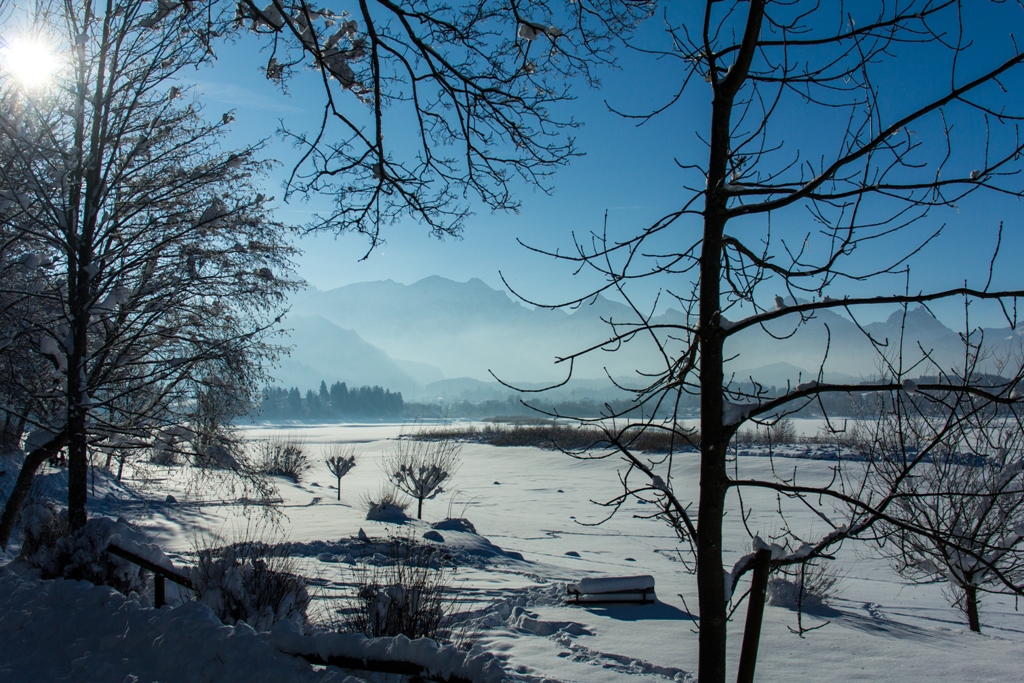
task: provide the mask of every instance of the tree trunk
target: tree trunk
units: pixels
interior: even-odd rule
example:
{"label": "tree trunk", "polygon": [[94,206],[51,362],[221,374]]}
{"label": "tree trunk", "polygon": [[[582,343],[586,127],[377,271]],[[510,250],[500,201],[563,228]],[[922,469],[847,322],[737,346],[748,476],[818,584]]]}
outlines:
{"label": "tree trunk", "polygon": [[340,503],[341,496],[340,495],[341,477],[337,477],[337,499]]}
{"label": "tree trunk", "polygon": [[422,513],[423,499],[419,497],[418,502],[418,506],[417,519],[422,520]]}
{"label": "tree trunk", "polygon": [[0,550],[6,551],[13,529],[20,513],[23,504],[28,495],[35,474],[43,463],[48,459],[55,456],[67,442],[67,430],[62,430],[49,442],[37,448],[27,455],[16,482],[6,503],[3,512],[0,516]]}
{"label": "tree trunk", "polygon": [[87,520],[88,476],[89,472],[87,423],[90,406],[87,360],[89,356],[88,342],[91,308],[96,292],[92,283],[97,268],[104,268],[102,260],[96,261],[97,230],[104,198],[103,164],[98,161],[104,156],[107,143],[102,130],[107,120],[99,100],[92,102],[86,96],[85,92],[102,93],[106,87],[108,52],[111,48],[109,22],[103,21],[102,36],[92,83],[88,83],[89,77],[84,60],[79,66],[78,83],[80,91],[77,97],[80,106],[94,108],[88,132],[86,128],[86,116],[76,119],[75,146],[82,157],[90,156],[98,162],[85,167],[84,185],[76,183],[71,194],[69,205],[78,209],[73,216],[77,231],[69,233],[68,290],[69,323],[73,337],[73,348],[67,352],[68,442],[68,523],[72,531],[82,528]]}
{"label": "tree trunk", "polygon": [[965,611],[967,615],[970,630],[976,632],[980,633],[980,621],[978,607],[978,595],[977,586],[973,585],[964,586],[965,594]]}
{"label": "tree trunk", "polygon": [[73,334],[73,347],[67,354],[68,502],[68,521],[70,530],[74,531],[84,527],[87,520],[87,509],[89,464],[87,424],[90,398],[88,394],[87,365],[90,288],[87,267],[91,260],[91,250],[80,255],[79,269],[69,283],[69,290],[75,293],[70,297],[72,313],[70,321]]}
{"label": "tree trunk", "polygon": [[25,421],[24,417],[17,416],[10,412],[6,412],[3,428],[0,434],[0,452],[9,452],[17,450],[19,448],[24,429]]}
{"label": "tree trunk", "polygon": [[[726,467],[726,451],[729,439],[727,427],[724,423],[724,394],[723,390],[724,336],[720,324],[720,286],[722,238],[724,223],[721,216],[724,202],[709,190],[709,201],[706,207],[700,276],[700,335],[701,355],[700,379],[701,441],[698,534],[696,541],[698,594],[700,614],[699,631],[699,680],[703,683],[724,683],[726,674],[726,633],[727,617],[723,565],[722,530],[726,495],[729,483]],[[721,158],[713,167],[725,169],[724,151]]]}
{"label": "tree trunk", "polygon": [[737,679],[737,683],[753,683],[764,609],[766,592],[771,566],[771,551],[763,548],[757,551],[754,566],[752,581],[748,599],[747,613]]}
{"label": "tree trunk", "polygon": [[68,442],[68,516],[69,528],[73,531],[84,527],[87,520],[88,475],[88,446],[84,415],[73,415],[73,422],[69,427],[70,432]]}
{"label": "tree trunk", "polygon": [[727,656],[727,610],[723,557],[723,522],[726,496],[730,483],[726,467],[726,449],[735,426],[725,423],[724,400],[724,346],[726,335],[721,325],[721,275],[723,255],[723,236],[728,216],[729,195],[726,190],[731,152],[731,112],[737,92],[745,79],[755,51],[765,7],[765,0],[751,0],[742,43],[733,63],[721,80],[715,80],[711,117],[710,144],[700,263],[699,315],[701,436],[700,483],[696,553],[698,596],[700,613],[698,678],[701,683],[725,683]]}

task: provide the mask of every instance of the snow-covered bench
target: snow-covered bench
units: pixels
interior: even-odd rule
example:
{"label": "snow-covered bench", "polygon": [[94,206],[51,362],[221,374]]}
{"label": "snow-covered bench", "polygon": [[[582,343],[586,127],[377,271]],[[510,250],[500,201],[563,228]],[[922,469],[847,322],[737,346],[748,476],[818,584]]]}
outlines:
{"label": "snow-covered bench", "polygon": [[648,574],[638,576],[586,578],[567,586],[567,593],[571,602],[575,604],[612,603],[625,603],[648,604],[656,601],[654,578]]}

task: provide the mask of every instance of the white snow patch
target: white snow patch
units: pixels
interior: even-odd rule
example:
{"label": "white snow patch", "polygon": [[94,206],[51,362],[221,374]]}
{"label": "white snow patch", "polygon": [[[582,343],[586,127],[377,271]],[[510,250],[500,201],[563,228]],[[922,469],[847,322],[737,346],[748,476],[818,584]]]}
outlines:
{"label": "white snow patch", "polygon": [[248,683],[294,683],[318,681],[343,682],[339,671],[316,672],[303,660],[280,653],[247,625],[228,627],[219,622],[207,606],[194,601],[158,610],[148,607],[148,600],[133,594],[129,598],[109,588],[71,580],[41,581],[19,561],[0,571],[0,668],[7,683],[30,683],[61,680],[122,681],[244,681]]}
{"label": "white snow patch", "polygon": [[474,654],[461,651],[453,646],[441,646],[431,639],[411,640],[404,636],[371,639],[362,634],[348,633],[324,633],[302,636],[291,621],[279,621],[271,630],[271,641],[282,652],[299,655],[317,655],[325,660],[335,657],[341,657],[365,660],[410,662],[422,666],[432,674],[446,677],[459,676],[476,683],[500,683],[505,680],[505,673],[499,659],[492,654],[484,652]]}
{"label": "white snow patch", "polygon": [[639,575],[637,576],[605,577],[585,578],[568,586],[569,590],[581,593],[601,593],[624,592],[638,590],[650,590],[655,588],[655,578],[650,575]]}

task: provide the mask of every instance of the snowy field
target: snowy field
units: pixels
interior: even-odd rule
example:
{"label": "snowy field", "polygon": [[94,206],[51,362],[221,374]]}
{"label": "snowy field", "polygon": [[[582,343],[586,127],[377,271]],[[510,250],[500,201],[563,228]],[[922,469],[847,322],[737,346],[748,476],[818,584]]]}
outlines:
{"label": "snowy field", "polygon": [[[299,437],[309,446],[314,467],[298,485],[279,478],[282,516],[277,525],[261,525],[263,540],[294,543],[294,562],[313,583],[314,611],[351,589],[361,529],[373,539],[397,534],[421,537],[433,523],[452,516],[470,519],[479,535],[442,529],[441,538],[459,565],[454,576],[463,611],[472,612],[477,647],[498,655],[510,680],[601,683],[624,680],[637,683],[696,680],[697,638],[689,611],[697,608],[695,577],[686,571],[674,533],[658,521],[639,519],[650,507],[630,501],[615,517],[597,526],[605,511],[593,503],[618,494],[617,460],[582,462],[548,450],[465,444],[461,466],[445,494],[424,504],[424,521],[399,525],[367,521],[360,497],[378,491],[384,479],[378,464],[401,425],[326,425],[246,428],[248,439],[263,439],[275,434]],[[25,569],[0,570],[0,681],[57,681],[349,681],[339,670],[316,668],[274,651],[268,636],[243,627],[217,627],[196,603],[152,611],[147,597],[128,599],[78,582],[36,582]],[[794,610],[766,606],[757,672],[759,681],[1021,681],[1020,662],[1024,660],[1024,619],[1011,598],[985,596],[981,607],[982,635],[969,632],[961,614],[949,606],[940,585],[913,585],[900,578],[868,545],[847,543],[835,557],[844,577],[824,614],[804,616],[804,627],[828,624],[801,637],[791,631],[798,623]],[[100,476],[90,514],[121,515],[147,529],[177,564],[188,564],[196,539],[235,540],[256,525],[237,501],[201,501],[191,494],[178,469],[156,468],[145,486],[117,486]],[[588,576],[652,574],[659,601],[653,605],[583,607],[564,604],[565,584]],[[797,445],[783,449],[790,457],[767,458],[755,448],[744,448],[737,462],[741,472],[768,477],[772,468],[797,469],[806,483],[827,480],[831,464],[819,446]],[[332,442],[357,445],[361,463],[342,480],[341,502],[319,450]],[[774,496],[743,500],[751,512],[749,527],[765,536],[780,527]],[[673,475],[676,491],[696,499],[697,457],[683,456]],[[749,551],[750,541],[736,513],[727,520],[727,563]],[[801,507],[783,505],[792,529],[818,531],[822,523]],[[745,603],[734,617],[730,633],[730,661],[738,660]],[[817,427],[808,421],[799,431],[813,434]]]}

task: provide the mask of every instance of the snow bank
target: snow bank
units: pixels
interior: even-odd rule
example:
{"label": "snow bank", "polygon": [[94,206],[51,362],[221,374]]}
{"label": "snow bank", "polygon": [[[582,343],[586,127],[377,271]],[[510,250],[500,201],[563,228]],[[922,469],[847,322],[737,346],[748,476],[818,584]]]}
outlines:
{"label": "snow bank", "polygon": [[[448,566],[470,567],[484,569],[495,563],[504,563],[508,561],[524,561],[523,555],[515,551],[503,549],[475,532],[456,530],[466,527],[458,522],[441,526],[433,525],[433,529],[443,529],[439,543],[444,543],[444,556],[434,558],[441,564]],[[268,546],[268,553],[279,554],[286,545],[288,555],[312,557],[339,558],[347,557],[362,564],[381,565],[391,563],[387,549],[391,543],[391,539],[374,539],[368,536],[325,541],[292,542]]]}
{"label": "snow bank", "polygon": [[462,518],[447,518],[434,523],[430,527],[435,530],[446,531],[456,531],[477,534],[476,528],[468,519]]}
{"label": "snow bank", "polygon": [[422,667],[433,676],[439,676],[449,679],[455,677],[478,683],[500,683],[505,680],[505,672],[497,657],[488,652],[464,652],[450,645],[440,646],[435,641],[426,638],[411,640],[404,636],[369,639],[364,634],[342,633],[322,633],[314,635],[302,635],[290,621],[281,621],[274,625],[270,639],[282,652],[297,655],[317,656],[326,661],[334,657],[379,662],[408,662]]}
{"label": "snow bank", "polygon": [[113,587],[124,593],[133,591],[142,592],[146,586],[146,576],[141,568],[128,560],[110,554],[106,550],[111,543],[143,557],[154,564],[175,571],[174,566],[158,546],[148,543],[145,535],[122,518],[116,521],[102,517],[93,517],[77,532],[67,534],[66,511],[38,504],[28,506],[22,511],[23,539],[22,554],[28,563],[40,569],[44,578],[66,578],[84,580]]}
{"label": "snow bank", "polygon": [[267,634],[259,635],[244,623],[232,628],[221,624],[208,607],[196,601],[157,610],[149,608],[147,599],[136,596],[126,597],[112,589],[74,580],[41,581],[21,561],[0,570],[0,676],[6,683],[30,683],[60,680],[91,681],[160,681],[164,683],[187,683],[243,681],[250,683],[303,683],[307,682],[360,683],[361,679],[345,676],[340,670],[314,671],[305,661],[282,654],[267,642]]}
{"label": "snow bank", "polygon": [[367,509],[366,520],[401,524],[412,520],[405,512],[405,507],[386,500],[378,502],[371,501],[368,505]]}
{"label": "snow bank", "polygon": [[542,620],[537,613],[528,611],[520,606],[515,607],[509,620],[509,625],[520,630],[542,636],[550,636],[563,632],[573,635],[595,635],[582,624],[572,621],[560,621]]}

